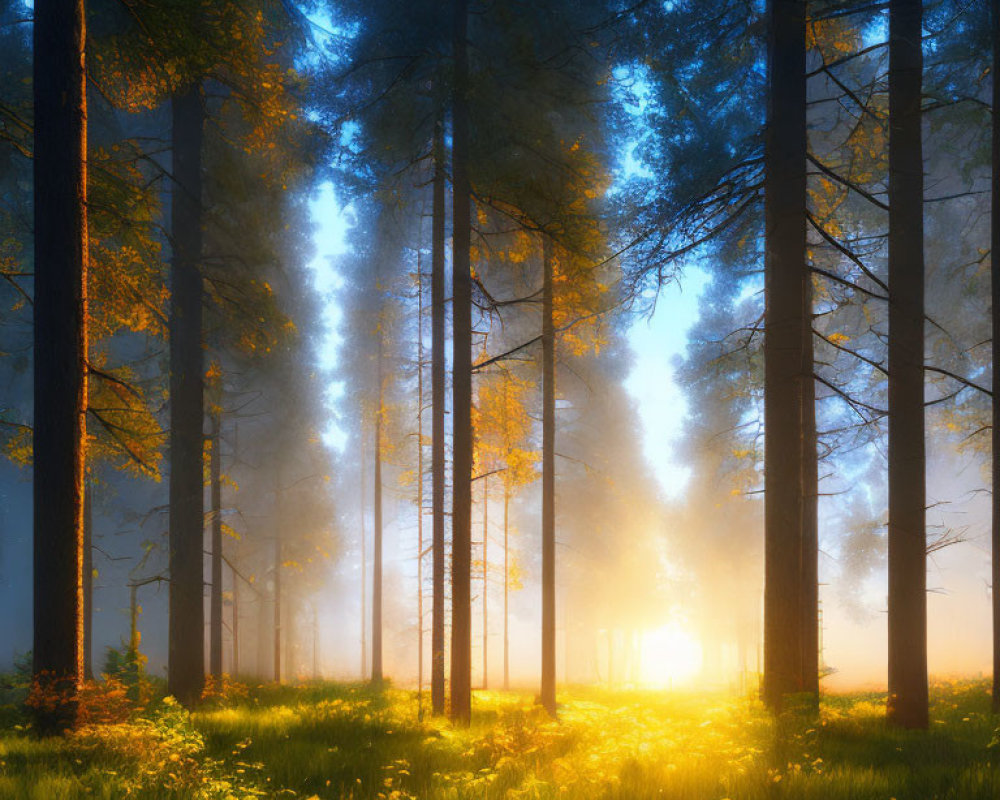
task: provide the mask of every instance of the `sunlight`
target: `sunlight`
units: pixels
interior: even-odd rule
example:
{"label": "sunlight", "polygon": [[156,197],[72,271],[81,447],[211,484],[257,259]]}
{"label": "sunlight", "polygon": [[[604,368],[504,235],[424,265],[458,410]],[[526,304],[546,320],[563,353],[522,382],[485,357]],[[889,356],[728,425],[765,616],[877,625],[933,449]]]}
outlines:
{"label": "sunlight", "polygon": [[641,681],[644,686],[651,688],[673,688],[680,685],[690,685],[700,673],[703,659],[701,646],[698,640],[677,623],[671,623],[660,628],[645,632],[642,637],[640,661]]}

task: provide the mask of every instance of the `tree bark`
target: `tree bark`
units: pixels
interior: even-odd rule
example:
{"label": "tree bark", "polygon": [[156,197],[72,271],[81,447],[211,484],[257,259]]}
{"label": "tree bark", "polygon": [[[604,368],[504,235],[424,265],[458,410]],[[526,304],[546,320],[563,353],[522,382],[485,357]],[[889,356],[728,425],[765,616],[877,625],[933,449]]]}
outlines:
{"label": "tree bark", "polygon": [[368,676],[367,659],[368,654],[367,635],[367,548],[366,525],[366,494],[365,489],[366,465],[364,435],[364,430],[362,425],[361,436],[360,456],[361,468],[360,482],[361,540],[361,577],[360,581],[361,591],[360,639],[361,649],[361,679],[364,680]]}
{"label": "tree bark", "polygon": [[806,233],[806,135],[805,0],[771,0],[769,10],[768,72],[769,76],[768,115],[765,143],[766,312],[765,317],[765,569],[764,633],[765,655],[763,698],[769,707],[779,710],[786,695],[802,692],[802,619],[801,576],[803,497],[802,471],[803,327]]}
{"label": "tree bark", "polygon": [[471,534],[471,485],[473,458],[473,433],[471,419],[471,286],[470,263],[471,226],[471,190],[468,174],[469,126],[467,101],[468,81],[467,27],[468,19],[467,0],[453,0],[453,19],[454,83],[452,108],[453,124],[452,168],[453,182],[453,401],[452,405],[453,427],[452,594],[451,697],[450,717],[456,724],[468,725],[471,721],[471,618],[470,598]]}
{"label": "tree bark", "polygon": [[424,354],[423,350],[424,334],[423,277],[420,254],[418,252],[417,279],[418,321],[417,356],[417,429],[417,606],[417,653],[418,669],[417,680],[418,715],[422,720],[423,712],[424,660],[424,479],[424,439],[423,434],[424,396]]}
{"label": "tree bark", "polygon": [[803,283],[803,316],[802,337],[803,341],[802,386],[802,521],[801,584],[802,608],[802,691],[812,696],[814,704],[819,704],[819,640],[818,617],[819,588],[818,565],[818,461],[815,398],[812,295],[812,279],[807,275]]}
{"label": "tree bark", "polygon": [[93,505],[92,496],[93,490],[91,485],[88,481],[85,485],[84,504],[84,536],[82,558],[82,579],[83,593],[82,598],[84,639],[83,640],[84,680],[93,680],[93,659],[92,652],[93,630]]}
{"label": "tree bark", "polygon": [[218,411],[214,410],[211,415],[210,491],[211,497],[211,586],[210,609],[210,673],[217,678],[221,677],[223,670],[223,657],[222,558],[221,477],[221,419]]}
{"label": "tree bark", "polygon": [[1000,76],[1000,0],[991,0],[991,12],[993,56],[992,79],[992,185],[991,230],[991,262],[993,398],[992,413],[992,587],[993,637],[993,683],[992,708],[994,713],[1000,713],[1000,402],[996,400],[1000,387],[1000,296]]}
{"label": "tree bark", "polygon": [[889,391],[889,544],[888,573],[889,682],[888,719],[903,727],[926,728],[928,721],[926,626],[926,535],[925,512],[924,352],[923,165],[921,130],[922,57],[922,4],[913,0],[890,0],[889,87]]}
{"label": "tree bark", "polygon": [[188,708],[198,701],[204,683],[203,430],[202,278],[199,265],[202,250],[201,153],[204,114],[198,83],[174,95],[172,103],[173,186],[171,202],[173,256],[171,266],[170,327],[170,406],[169,567],[170,571],[168,691]]}
{"label": "tree bark", "polygon": [[275,511],[274,534],[274,586],[272,631],[273,635],[273,678],[276,683],[281,683],[281,668],[282,660],[281,656],[282,634],[282,593],[281,578],[283,557],[282,548],[282,526],[283,494],[280,482],[280,472],[275,478]]}
{"label": "tree bark", "polygon": [[554,467],[555,413],[555,342],[553,312],[553,279],[554,261],[551,242],[547,236],[543,236],[543,272],[542,367],[543,397],[542,422],[542,558],[541,703],[551,716],[556,714],[555,539]]}
{"label": "tree bark", "polygon": [[46,734],[75,723],[77,690],[83,675],[83,609],[82,584],[84,479],[86,451],[87,369],[87,292],[88,247],[86,205],[86,162],[85,21],[83,0],[38,0],[34,7],[34,226],[35,272],[33,361],[34,365],[34,485],[34,568],[33,672],[40,685],[58,690],[65,701],[52,711],[37,713],[37,728]]}
{"label": "tree bark", "polygon": [[382,370],[383,347],[381,338],[383,334],[380,325],[377,358],[378,406],[375,417],[373,499],[374,510],[372,606],[372,666],[371,681],[379,685],[383,679],[382,646],[382,557],[383,528],[382,509],[382,481],[381,436],[383,411]]}
{"label": "tree bark", "polygon": [[443,122],[439,117],[434,130],[434,168],[432,214],[432,368],[432,603],[431,680],[432,714],[443,715],[445,708],[445,526],[444,513],[445,491],[445,430],[444,426],[445,400],[445,275],[445,160]]}
{"label": "tree bark", "polygon": [[239,605],[238,576],[234,567],[231,568],[232,575],[231,577],[233,590],[232,615],[232,662],[231,667],[232,675],[237,679],[240,675],[240,649],[239,626]]}
{"label": "tree bark", "polygon": [[503,659],[504,666],[503,676],[503,689],[507,692],[510,688],[509,652],[509,505],[510,493],[505,480],[504,495],[503,529],[504,533],[504,600]]}
{"label": "tree bark", "polygon": [[482,684],[483,690],[488,689],[488,477],[483,476],[483,544],[482,548],[483,560],[483,570],[482,574],[483,586],[482,629],[482,669],[483,673]]}

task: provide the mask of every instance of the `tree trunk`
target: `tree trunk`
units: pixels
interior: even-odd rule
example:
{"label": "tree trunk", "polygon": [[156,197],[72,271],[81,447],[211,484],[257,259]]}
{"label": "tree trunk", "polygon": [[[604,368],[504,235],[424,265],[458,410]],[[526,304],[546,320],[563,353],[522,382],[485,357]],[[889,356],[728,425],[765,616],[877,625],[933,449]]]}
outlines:
{"label": "tree trunk", "polygon": [[[1000,403],[995,399],[1000,391],[1000,380],[997,376],[1000,371],[1000,291],[1000,255],[991,257],[992,332],[993,395],[992,418],[992,599],[993,621],[993,685],[992,708],[994,713],[1000,713]],[[1000,254],[1000,76],[1000,0],[992,0],[991,5],[993,54],[992,83],[992,165],[991,254]]]}
{"label": "tree trunk", "polygon": [[555,545],[554,464],[555,416],[555,343],[553,312],[553,275],[554,263],[550,240],[543,236],[543,266],[542,373],[543,390],[542,431],[542,580],[541,703],[551,716],[556,714]]}
{"label": "tree trunk", "polygon": [[443,715],[445,707],[445,527],[444,512],[445,490],[445,434],[444,423],[446,378],[445,349],[445,162],[443,122],[440,118],[436,124],[434,134],[434,160],[432,240],[432,453],[432,605],[431,680],[432,714]]}
{"label": "tree trunk", "polygon": [[239,605],[238,576],[234,567],[232,567],[232,629],[232,658],[231,671],[234,678],[238,678],[240,674],[240,649],[239,626]]}
{"label": "tree trunk", "polygon": [[470,265],[471,223],[470,215],[471,191],[467,168],[469,137],[468,107],[467,0],[454,0],[453,38],[454,64],[452,180],[453,190],[453,402],[453,481],[451,701],[450,715],[453,721],[467,726],[471,720],[471,619],[470,597],[471,527],[471,485],[473,458],[473,433],[471,419],[471,285]]}
{"label": "tree trunk", "polygon": [[383,345],[381,325],[379,331],[377,375],[378,385],[378,405],[375,418],[373,500],[374,507],[372,609],[372,667],[371,680],[377,685],[383,681],[382,643],[382,550],[383,529],[382,510],[382,481],[381,436],[383,409],[382,374]]}
{"label": "tree trunk", "polygon": [[423,338],[424,334],[423,319],[423,276],[420,254],[418,251],[417,279],[418,319],[417,358],[418,397],[417,408],[417,541],[417,659],[418,663],[417,680],[418,715],[422,720],[423,712],[424,639],[423,588],[424,544],[424,449],[423,426],[424,402],[424,383]]}
{"label": "tree trunk", "polygon": [[889,289],[889,546],[888,569],[889,686],[888,719],[900,726],[922,728],[928,724],[926,625],[926,540],[925,511],[924,350],[923,167],[921,131],[922,53],[922,4],[913,0],[890,0],[889,89]]}
{"label": "tree trunk", "polygon": [[276,684],[281,682],[282,609],[282,594],[281,577],[283,557],[282,548],[282,493],[280,475],[276,477],[274,537],[274,586],[272,631],[273,635],[273,678]]}
{"label": "tree trunk", "polygon": [[765,143],[766,312],[765,319],[765,505],[764,700],[773,710],[781,707],[785,695],[802,692],[802,626],[801,569],[803,504],[802,475],[803,327],[806,233],[806,137],[805,0],[771,0],[769,11],[768,72],[769,76],[768,115]]}
{"label": "tree trunk", "polygon": [[211,587],[210,610],[210,673],[218,679],[223,673],[222,652],[223,615],[222,600],[222,529],[221,506],[221,419],[218,410],[213,410],[211,417],[211,437],[212,443],[210,455],[211,533]]}
{"label": "tree trunk", "polygon": [[812,296],[812,280],[806,274],[803,287],[802,370],[802,505],[801,580],[802,612],[802,691],[811,695],[817,705],[819,698],[819,642],[818,619],[819,586],[818,569],[818,462],[815,399]]}
{"label": "tree trunk", "polygon": [[75,723],[77,690],[83,674],[82,562],[87,393],[87,328],[86,109],[84,64],[85,24],[83,0],[37,0],[34,7],[34,226],[35,274],[33,362],[34,366],[34,568],[33,672],[38,682],[59,692],[65,701],[49,713],[39,712],[37,722],[40,732],[53,732]]}
{"label": "tree trunk", "polygon": [[510,494],[505,481],[504,496],[503,528],[504,532],[504,600],[503,659],[504,667],[503,676],[503,687],[506,692],[510,688],[509,653],[509,517],[509,504]]}
{"label": "tree trunk", "polygon": [[82,559],[82,579],[83,593],[82,598],[84,638],[83,642],[84,680],[93,680],[93,658],[92,653],[93,631],[93,515],[92,486],[88,481],[85,485],[84,506],[84,535]]}
{"label": "tree trunk", "polygon": [[361,437],[360,458],[361,464],[360,487],[361,513],[361,577],[360,581],[361,591],[360,639],[361,647],[361,681],[368,676],[367,661],[368,648],[367,643],[367,549],[366,526],[366,494],[365,490],[366,464],[365,454],[364,431],[362,426]]}
{"label": "tree trunk", "polygon": [[488,689],[488,477],[483,476],[483,544],[482,548],[483,562],[483,568],[482,577],[483,581],[482,630],[482,689]]}
{"label": "tree trunk", "polygon": [[204,646],[203,423],[202,278],[199,265],[202,244],[201,173],[201,149],[204,112],[198,83],[172,97],[173,184],[171,202],[173,253],[171,268],[170,327],[170,406],[169,567],[170,571],[168,691],[189,708],[198,700],[204,683]]}

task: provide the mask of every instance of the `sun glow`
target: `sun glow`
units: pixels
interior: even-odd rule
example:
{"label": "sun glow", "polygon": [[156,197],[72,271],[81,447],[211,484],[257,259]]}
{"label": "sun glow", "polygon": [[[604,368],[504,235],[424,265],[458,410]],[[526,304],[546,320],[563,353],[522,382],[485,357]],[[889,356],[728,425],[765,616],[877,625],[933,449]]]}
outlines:
{"label": "sun glow", "polygon": [[657,629],[648,631],[643,634],[641,641],[641,678],[643,685],[652,688],[671,688],[692,683],[701,672],[703,656],[701,646],[698,640],[677,623],[672,623]]}

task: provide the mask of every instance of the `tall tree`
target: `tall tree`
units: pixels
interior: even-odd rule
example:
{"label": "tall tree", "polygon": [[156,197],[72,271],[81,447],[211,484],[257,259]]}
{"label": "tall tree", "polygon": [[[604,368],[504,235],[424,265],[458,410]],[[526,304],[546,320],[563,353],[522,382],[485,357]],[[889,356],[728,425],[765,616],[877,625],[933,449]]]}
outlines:
{"label": "tall tree", "polygon": [[888,621],[889,634],[888,675],[889,697],[887,711],[889,720],[904,727],[924,728],[928,723],[926,568],[924,377],[924,276],[922,116],[922,3],[918,0],[891,0],[889,11],[889,371],[889,401],[888,488],[889,492]]}
{"label": "tall tree", "polygon": [[553,261],[552,244],[546,235],[543,239],[542,383],[543,394],[542,415],[542,554],[541,703],[551,716],[556,714],[555,623],[555,389],[555,337],[553,317]]}
{"label": "tall tree", "polygon": [[83,675],[82,567],[87,391],[87,281],[86,146],[85,17],[83,0],[39,0],[34,7],[34,231],[35,253],[34,336],[34,616],[33,671],[41,688],[54,688],[64,699],[53,711],[39,711],[39,730],[49,733],[76,721],[76,692]]}
{"label": "tall tree", "polygon": [[769,11],[768,60],[768,115],[765,136],[765,260],[766,302],[765,329],[765,487],[764,700],[771,708],[780,708],[785,695],[802,691],[802,565],[803,491],[802,442],[803,368],[806,226],[806,138],[805,0],[771,0]]}
{"label": "tall tree", "polygon": [[471,190],[469,174],[468,50],[467,46],[468,0],[453,0],[453,49],[454,65],[452,111],[453,263],[452,297],[453,319],[453,449],[451,677],[450,716],[455,723],[468,725],[471,721],[471,486],[473,460],[473,432],[471,422],[472,381],[470,240],[471,236]]}
{"label": "tall tree", "polygon": [[383,679],[383,620],[382,616],[383,570],[383,536],[382,461],[384,408],[383,381],[383,328],[381,318],[376,333],[378,339],[376,362],[376,402],[374,426],[373,522],[372,623],[371,681],[378,685]]}
{"label": "tall tree", "polygon": [[202,183],[201,164],[204,111],[200,84],[194,81],[172,97],[172,149],[173,155],[171,205],[172,246],[170,316],[170,428],[169,547],[170,589],[168,689],[182,703],[190,707],[198,700],[204,683],[204,636],[197,632],[204,631],[203,568],[203,382],[202,317],[203,291],[200,265],[202,244]]}
{"label": "tall tree", "polygon": [[209,671],[216,679],[220,678],[223,672],[223,589],[222,582],[223,568],[221,490],[222,486],[221,473],[221,409],[217,406],[210,410],[210,465],[209,472],[211,505],[210,516],[211,593],[210,598],[210,640]]}
{"label": "tall tree", "polygon": [[85,484],[84,507],[84,531],[82,561],[82,593],[84,679],[89,680],[93,679],[93,656],[92,652],[93,638],[93,489],[89,481]]}
{"label": "tall tree", "polygon": [[445,707],[445,605],[444,600],[445,578],[445,434],[444,413],[446,381],[445,343],[445,172],[444,124],[440,114],[435,124],[433,144],[432,250],[431,299],[432,333],[431,351],[432,413],[432,597],[431,678],[432,714],[443,715]]}
{"label": "tall tree", "polygon": [[992,359],[993,368],[992,437],[992,585],[993,643],[993,681],[992,708],[994,713],[1000,713],[1000,591],[996,591],[1000,584],[1000,402],[996,400],[1000,387],[1000,381],[997,377],[1000,363],[1000,173],[1000,70],[1000,0],[992,0],[990,6],[991,16],[992,48],[992,178],[991,235]]}
{"label": "tall tree", "polygon": [[813,309],[812,278],[807,275],[803,281],[802,368],[802,523],[801,546],[801,635],[802,691],[809,694],[817,703],[819,698],[820,640],[819,632],[818,515],[818,452],[816,412],[816,390],[814,374]]}

